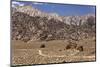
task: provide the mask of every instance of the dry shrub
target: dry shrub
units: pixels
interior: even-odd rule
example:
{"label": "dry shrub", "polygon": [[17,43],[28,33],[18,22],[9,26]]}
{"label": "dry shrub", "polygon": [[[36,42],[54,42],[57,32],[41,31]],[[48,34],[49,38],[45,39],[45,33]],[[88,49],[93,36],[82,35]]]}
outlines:
{"label": "dry shrub", "polygon": [[58,51],[63,51],[61,49]]}
{"label": "dry shrub", "polygon": [[71,47],[71,45],[67,45],[66,48],[66,49],[70,49]]}
{"label": "dry shrub", "polygon": [[62,60],[62,63],[66,63],[65,59],[63,62]]}
{"label": "dry shrub", "polygon": [[40,48],[45,48],[46,47],[45,44],[41,44]]}
{"label": "dry shrub", "polygon": [[66,47],[66,49],[75,49],[77,47],[77,43],[75,43],[69,42],[69,43]]}
{"label": "dry shrub", "polygon": [[78,45],[77,50],[82,51],[83,51],[83,46],[79,46]]}

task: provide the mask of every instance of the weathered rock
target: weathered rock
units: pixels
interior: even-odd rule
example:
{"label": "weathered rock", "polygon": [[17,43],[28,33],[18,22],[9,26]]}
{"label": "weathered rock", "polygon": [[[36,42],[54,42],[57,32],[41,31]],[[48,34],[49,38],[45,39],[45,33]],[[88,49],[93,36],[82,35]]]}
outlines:
{"label": "weathered rock", "polygon": [[[12,34],[11,32],[12,36],[12,39],[17,40],[21,40],[26,42],[32,40],[45,40],[50,41],[48,40],[53,40],[57,39],[55,40],[64,39],[69,39],[77,40],[78,38],[76,39],[76,37],[79,37],[77,36],[82,37],[80,36],[78,36],[82,34],[79,34],[80,32],[83,33],[85,29],[81,29],[81,27],[84,27],[81,25],[85,25],[84,24],[87,20],[87,18],[91,17],[91,15],[85,16],[69,16],[63,17],[65,16],[59,16],[58,14],[54,13],[46,13],[39,10],[30,6],[19,6],[21,7],[12,8]],[[95,18],[94,14],[93,16],[92,14],[92,18]],[[76,30],[77,28],[78,30],[78,31]],[[94,31],[95,33],[95,28]],[[94,26],[93,24],[92,26]]]}

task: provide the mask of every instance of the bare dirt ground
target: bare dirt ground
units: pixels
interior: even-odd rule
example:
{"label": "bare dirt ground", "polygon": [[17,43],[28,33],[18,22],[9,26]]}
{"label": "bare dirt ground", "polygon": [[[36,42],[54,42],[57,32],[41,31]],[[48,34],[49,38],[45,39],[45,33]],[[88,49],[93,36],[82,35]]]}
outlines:
{"label": "bare dirt ground", "polygon": [[[41,64],[56,63],[63,63],[72,62],[87,61],[93,61],[97,60],[95,58],[95,49],[96,51],[95,44],[96,46],[95,41],[95,40],[91,38],[87,38],[89,39],[80,40],[78,43],[78,46],[81,45],[83,46],[84,50],[80,52],[78,50],[72,49],[67,49],[69,50],[65,49],[65,48],[68,43],[67,40],[60,40],[44,41],[34,41],[27,43],[20,41],[16,41],[12,40],[12,45],[11,43],[12,51],[12,65],[22,65],[37,64]],[[45,47],[43,48],[39,47],[42,45],[40,44],[45,44]]]}

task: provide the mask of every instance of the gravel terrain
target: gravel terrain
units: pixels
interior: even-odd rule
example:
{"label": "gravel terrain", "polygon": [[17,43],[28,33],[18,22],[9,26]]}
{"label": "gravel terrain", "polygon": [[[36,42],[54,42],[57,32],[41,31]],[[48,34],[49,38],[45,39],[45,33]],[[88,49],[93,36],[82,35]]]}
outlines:
{"label": "gravel terrain", "polygon": [[[88,39],[86,40],[80,41],[78,45],[80,45],[84,44],[84,51],[81,52],[75,49],[70,49],[66,50],[65,47],[67,45],[67,41],[65,40],[60,40],[50,41],[46,42],[46,41],[39,42],[35,41],[36,42],[27,43],[20,41],[12,41],[12,65],[22,65],[37,64],[41,64],[56,63],[63,63],[72,62],[87,61],[93,61],[97,60],[95,58],[95,41],[92,41],[92,39]],[[40,48],[40,47],[42,43],[44,43],[47,45],[43,48]]]}

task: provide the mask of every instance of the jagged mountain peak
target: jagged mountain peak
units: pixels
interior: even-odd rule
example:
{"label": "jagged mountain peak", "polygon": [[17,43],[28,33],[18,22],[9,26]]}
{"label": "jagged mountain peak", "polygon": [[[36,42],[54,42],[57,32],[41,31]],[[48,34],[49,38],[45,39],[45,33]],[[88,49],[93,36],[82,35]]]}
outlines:
{"label": "jagged mountain peak", "polygon": [[56,13],[47,13],[38,9],[31,6],[19,6],[15,8],[12,8],[16,10],[12,12],[20,12],[30,15],[28,16],[33,16],[46,17],[49,19],[54,18],[54,19],[58,19],[58,20],[62,21],[62,17],[61,17]]}

